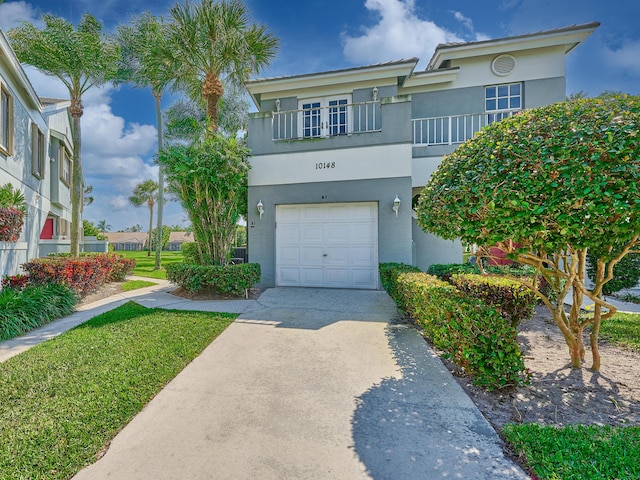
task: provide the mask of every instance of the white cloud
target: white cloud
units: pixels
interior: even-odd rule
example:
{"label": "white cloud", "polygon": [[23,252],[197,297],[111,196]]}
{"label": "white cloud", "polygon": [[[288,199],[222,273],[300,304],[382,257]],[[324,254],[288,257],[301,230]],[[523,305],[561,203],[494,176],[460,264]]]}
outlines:
{"label": "white cloud", "polygon": [[137,123],[133,123],[126,127],[124,118],[114,115],[109,104],[100,104],[90,104],[86,106],[82,120],[83,152],[94,153],[106,156],[129,155],[146,155],[155,146],[157,139],[157,129],[151,125],[141,125]]}
{"label": "white cloud", "polygon": [[6,2],[0,5],[0,29],[6,32],[9,29],[19,26],[25,21],[33,24],[38,27],[42,27],[44,25],[40,18],[39,13],[28,3],[24,1],[13,1],[9,2]]}
{"label": "white cloud", "polygon": [[603,57],[606,63],[607,63],[612,67],[621,70],[622,75],[627,74],[636,75],[640,74],[640,62],[638,62],[638,53],[640,50],[640,40],[625,39],[617,49],[615,48],[604,47],[604,53]]}
{"label": "white cloud", "polygon": [[365,7],[372,12],[377,12],[380,18],[377,24],[372,27],[363,27],[363,35],[354,37],[343,35],[343,51],[346,58],[355,63],[371,63],[394,60],[416,56],[426,63],[433,54],[436,46],[440,43],[463,41],[456,34],[428,20],[421,19],[416,15],[414,0],[366,0]]}
{"label": "white cloud", "polygon": [[116,195],[118,196],[111,197],[109,200],[109,206],[115,210],[122,210],[131,207],[131,205],[128,200],[128,198],[122,195]]}

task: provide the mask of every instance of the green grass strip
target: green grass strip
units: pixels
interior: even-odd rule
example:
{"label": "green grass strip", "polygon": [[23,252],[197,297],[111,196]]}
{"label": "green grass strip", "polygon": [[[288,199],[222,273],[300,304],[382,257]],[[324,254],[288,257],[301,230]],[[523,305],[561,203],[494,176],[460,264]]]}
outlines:
{"label": "green grass strip", "polygon": [[181,251],[163,251],[161,254],[161,261],[162,269],[158,270],[154,270],[155,264],[155,252],[150,256],[147,255],[147,251],[118,251],[117,253],[127,258],[136,259],[136,267],[132,274],[136,276],[161,279],[166,279],[166,266],[173,263],[182,262],[183,256]]}
{"label": "green grass strip", "polygon": [[615,344],[638,351],[640,351],[640,314],[636,314],[616,313],[612,318],[602,322],[600,333],[601,337]]}
{"label": "green grass strip", "polygon": [[517,455],[524,455],[528,464],[538,479],[558,480],[640,479],[640,427],[575,426],[560,428],[535,424],[527,424],[517,425],[511,424],[504,427],[503,433]]}
{"label": "green grass strip", "polygon": [[231,323],[236,315],[216,313],[151,309],[130,302],[118,308],[98,316],[70,331],[0,364],[0,479],[66,479],[96,460],[96,456],[119,431],[173,378]]}
{"label": "green grass strip", "polygon": [[122,283],[122,291],[130,291],[138,289],[152,286],[157,285],[157,283],[148,281],[140,280],[133,280]]}

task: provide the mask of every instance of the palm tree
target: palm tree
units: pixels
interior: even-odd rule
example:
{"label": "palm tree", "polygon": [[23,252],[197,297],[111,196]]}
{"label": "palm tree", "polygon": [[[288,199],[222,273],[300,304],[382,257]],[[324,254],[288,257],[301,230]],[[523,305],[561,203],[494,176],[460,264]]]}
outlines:
{"label": "palm tree", "polygon": [[[174,79],[174,65],[173,50],[169,45],[168,28],[161,18],[157,18],[147,12],[132,20],[132,26],[122,25],[118,27],[118,40],[122,50],[122,62],[119,76],[121,80],[141,88],[151,87],[151,91],[155,101],[158,136],[158,152],[163,148],[163,131],[161,105],[162,93]],[[163,218],[164,194],[164,170],[160,164],[158,175],[158,188],[157,197],[158,201],[155,269],[161,269],[161,238]]]}
{"label": "palm tree", "polygon": [[169,26],[173,38],[175,58],[179,60],[174,65],[178,82],[186,87],[198,85],[202,96],[206,100],[207,128],[208,135],[215,133],[218,128],[218,103],[224,92],[223,79],[242,84],[251,75],[268,66],[275,55],[278,43],[277,37],[266,31],[266,26],[250,25],[248,11],[242,0],[203,0],[199,3],[193,4],[187,0],[184,4],[177,3],[170,11],[173,22]]}
{"label": "palm tree", "polygon": [[96,227],[103,236],[107,231],[110,231],[112,227],[108,224],[106,220],[100,220],[97,225]]}
{"label": "palm tree", "polygon": [[138,184],[134,189],[133,194],[129,197],[129,201],[136,206],[140,206],[144,204],[148,205],[150,218],[149,223],[148,252],[148,256],[151,256],[152,246],[153,215],[153,209],[157,197],[158,185],[154,180],[147,180]]}
{"label": "palm tree", "polygon": [[89,14],[84,14],[76,30],[68,21],[50,14],[44,14],[42,18],[46,27],[42,30],[27,22],[8,32],[12,47],[20,61],[33,66],[44,73],[58,78],[68,89],[71,103],[70,112],[73,119],[72,137],[74,146],[73,157],[72,190],[71,254],[76,257],[79,252],[79,236],[81,219],[83,187],[82,183],[83,173],[81,158],[81,129],[80,120],[83,114],[82,96],[90,88],[101,85],[110,80],[116,73],[120,51],[117,44],[107,39],[102,33],[102,24]]}

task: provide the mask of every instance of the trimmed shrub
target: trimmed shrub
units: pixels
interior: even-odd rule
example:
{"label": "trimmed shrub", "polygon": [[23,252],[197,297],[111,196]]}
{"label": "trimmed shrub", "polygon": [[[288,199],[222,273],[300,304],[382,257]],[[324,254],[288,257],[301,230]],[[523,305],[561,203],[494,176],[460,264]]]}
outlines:
{"label": "trimmed shrub", "polygon": [[404,306],[400,303],[401,299],[397,292],[397,281],[400,274],[407,272],[420,272],[419,268],[411,265],[400,263],[381,263],[379,266],[379,271],[381,282],[383,287],[400,307],[404,309]]}
{"label": "trimmed shrub", "polygon": [[474,383],[488,389],[511,387],[528,383],[529,379],[516,339],[516,330],[500,313],[495,306],[485,304],[482,300],[470,297],[461,292],[454,286],[431,275],[420,273],[399,273],[396,282],[395,300],[413,317],[436,347],[444,351],[444,355],[452,360],[474,378]]}
{"label": "trimmed shrub", "polygon": [[57,284],[39,286],[28,286],[22,291],[11,288],[5,288],[0,291],[0,341],[16,337],[56,319],[73,313],[78,297],[72,289],[66,286]]}
{"label": "trimmed shrub", "polygon": [[90,254],[79,257],[72,257],[64,255],[59,255],[35,259],[22,265],[23,269],[29,273],[31,283],[35,285],[47,285],[53,283],[66,285],[75,290],[78,295],[83,296],[94,291],[103,284],[112,281],[122,281],[127,274],[132,272],[135,265],[135,260],[127,259],[112,253],[101,254]]}
{"label": "trimmed shrub", "polygon": [[183,255],[183,261],[185,264],[198,265],[202,265],[203,263],[198,246],[196,242],[183,242],[180,247]]}
{"label": "trimmed shrub", "polygon": [[472,297],[481,299],[484,303],[494,306],[511,324],[515,329],[521,321],[532,317],[538,297],[530,289],[516,281],[502,277],[494,277],[475,274],[453,274],[450,279],[451,283],[464,293]]}
{"label": "trimmed shrub", "polygon": [[242,295],[260,281],[261,275],[260,264],[250,263],[220,266],[216,265],[198,265],[182,263],[175,263],[166,265],[167,279],[191,293],[195,293],[202,290],[211,290],[222,295]]}
{"label": "trimmed shrub", "polygon": [[450,280],[451,275],[461,273],[470,273],[479,274],[480,270],[478,266],[474,264],[431,264],[426,273],[434,276],[441,280],[448,281]]}

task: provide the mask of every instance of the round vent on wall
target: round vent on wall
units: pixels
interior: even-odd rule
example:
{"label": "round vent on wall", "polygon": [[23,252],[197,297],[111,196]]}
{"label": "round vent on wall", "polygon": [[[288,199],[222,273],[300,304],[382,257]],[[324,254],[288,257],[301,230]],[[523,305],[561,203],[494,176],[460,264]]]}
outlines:
{"label": "round vent on wall", "polygon": [[514,69],[516,65],[516,59],[512,55],[508,55],[500,55],[493,60],[491,66],[493,73],[500,76],[504,76],[510,74]]}

